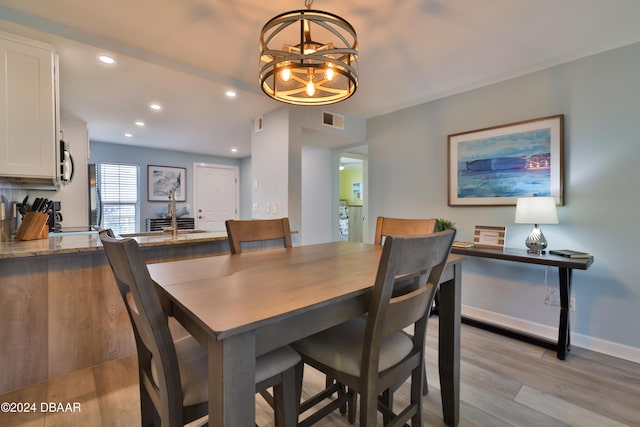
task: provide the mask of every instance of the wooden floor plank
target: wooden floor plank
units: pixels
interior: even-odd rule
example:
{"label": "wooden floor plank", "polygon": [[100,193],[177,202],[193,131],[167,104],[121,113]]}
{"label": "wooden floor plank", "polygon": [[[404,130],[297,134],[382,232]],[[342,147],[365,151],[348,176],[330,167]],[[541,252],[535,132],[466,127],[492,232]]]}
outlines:
{"label": "wooden floor plank", "polygon": [[552,417],[558,420],[562,420],[567,425],[572,425],[586,427],[623,427],[627,424],[620,423],[588,409],[573,405],[561,399],[524,385],[514,400],[536,411],[547,414]]}

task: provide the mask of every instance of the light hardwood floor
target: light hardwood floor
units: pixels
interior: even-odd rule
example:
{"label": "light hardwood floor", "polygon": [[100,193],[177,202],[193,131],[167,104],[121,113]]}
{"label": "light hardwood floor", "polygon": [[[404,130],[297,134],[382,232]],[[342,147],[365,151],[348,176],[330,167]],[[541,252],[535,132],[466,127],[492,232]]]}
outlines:
{"label": "light hardwood floor", "polygon": [[[461,387],[460,426],[624,426],[640,426],[640,365],[574,347],[564,362],[556,359],[554,352],[529,344],[507,338],[463,324],[462,329]],[[0,413],[0,426],[84,426],[139,426],[138,388],[135,357],[128,357],[0,396],[0,402],[36,402],[37,412],[24,414]],[[437,364],[437,317],[432,317],[429,324],[427,368],[430,393],[424,399],[424,424],[428,426],[444,426],[441,413]],[[41,402],[80,403],[81,412],[41,412]],[[304,394],[308,396],[320,388],[324,381],[323,376],[306,368]],[[256,409],[258,425],[273,426],[272,411],[258,395]],[[346,419],[336,413],[316,425],[321,426],[348,426]],[[407,400],[408,384],[397,393],[396,406]]]}

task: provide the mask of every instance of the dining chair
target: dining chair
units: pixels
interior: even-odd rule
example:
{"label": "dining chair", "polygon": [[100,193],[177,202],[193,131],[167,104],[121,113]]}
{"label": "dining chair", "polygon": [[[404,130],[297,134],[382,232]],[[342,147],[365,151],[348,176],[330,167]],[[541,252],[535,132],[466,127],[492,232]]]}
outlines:
{"label": "dining chair", "polygon": [[[384,238],[389,235],[408,236],[425,235],[435,233],[438,229],[438,219],[434,218],[424,219],[411,219],[388,217],[381,216],[377,218],[376,226],[375,239],[374,243],[377,245],[382,245]],[[391,407],[393,403],[393,392],[402,384],[398,384],[385,393],[385,399],[388,406]],[[428,395],[428,384],[425,370],[423,383],[424,387],[423,391],[423,395]],[[437,299],[437,290],[436,292],[436,301]]]}
{"label": "dining chair", "polygon": [[411,236],[431,234],[437,231],[438,225],[438,221],[436,218],[424,219],[412,219],[385,217],[381,216],[377,218],[374,244],[378,245],[382,245],[384,237],[391,235],[406,236]]}
{"label": "dining chair", "polygon": [[230,249],[232,254],[236,254],[241,253],[241,244],[251,242],[262,242],[270,240],[282,239],[286,249],[292,247],[290,227],[288,218],[281,218],[279,219],[265,219],[243,220],[227,220],[225,223],[227,231]]}
{"label": "dining chair", "polygon": [[[410,419],[413,426],[422,426],[422,391],[425,339],[430,306],[453,243],[455,230],[447,230],[429,235],[412,237],[388,236],[385,240],[374,285],[372,291],[367,315],[361,316],[296,342],[292,346],[302,355],[303,361],[348,388],[348,392],[300,422],[300,426],[309,426],[352,399],[354,392],[361,396],[359,426],[376,426],[378,409],[383,413],[386,425],[403,425]],[[378,398],[390,386],[411,377],[410,404],[397,416]],[[399,281],[405,282],[410,279],[415,285],[403,294],[394,296],[394,288]],[[322,397],[322,392],[308,400],[316,404]],[[414,328],[412,336],[403,330],[411,324]],[[301,413],[308,408],[306,402],[301,404]]]}
{"label": "dining chair", "polygon": [[[207,350],[190,335],[174,341],[169,328],[168,317],[146,265],[145,259],[134,239],[117,239],[111,229],[101,230],[99,235],[131,322],[137,349],[142,425],[182,426],[208,414],[208,399]],[[274,387],[277,410],[275,414],[276,426],[297,426],[297,406],[299,401],[297,376],[301,376],[301,356],[289,347],[282,347],[256,359],[256,390]]]}

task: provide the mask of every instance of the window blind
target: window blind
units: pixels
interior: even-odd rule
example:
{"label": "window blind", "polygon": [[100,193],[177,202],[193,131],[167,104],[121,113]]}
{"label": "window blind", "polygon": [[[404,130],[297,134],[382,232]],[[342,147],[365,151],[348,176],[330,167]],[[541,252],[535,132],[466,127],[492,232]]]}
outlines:
{"label": "window blind", "polygon": [[103,213],[103,227],[112,229],[116,234],[129,233],[135,233],[137,230],[139,206],[139,192],[138,188],[139,176],[139,166],[135,165],[108,163],[98,163],[98,179],[101,197]]}

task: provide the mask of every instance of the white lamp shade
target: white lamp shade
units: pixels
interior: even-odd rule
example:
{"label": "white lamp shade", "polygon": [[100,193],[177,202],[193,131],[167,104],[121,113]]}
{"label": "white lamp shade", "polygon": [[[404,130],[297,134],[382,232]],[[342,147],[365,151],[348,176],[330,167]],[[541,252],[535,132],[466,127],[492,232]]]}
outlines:
{"label": "white lamp shade", "polygon": [[526,224],[558,224],[558,219],[555,198],[553,197],[526,197],[517,199],[515,221],[515,223]]}

